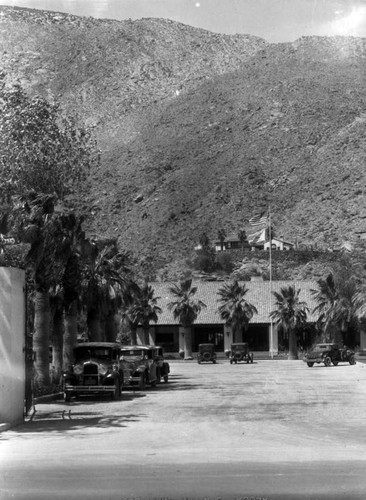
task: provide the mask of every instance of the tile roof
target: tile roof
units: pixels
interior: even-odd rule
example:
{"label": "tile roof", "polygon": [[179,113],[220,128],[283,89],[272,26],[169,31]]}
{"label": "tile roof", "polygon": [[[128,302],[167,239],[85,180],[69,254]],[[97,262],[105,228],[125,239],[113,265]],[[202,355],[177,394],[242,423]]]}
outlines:
{"label": "tile roof", "polygon": [[[275,291],[279,292],[282,287],[295,286],[295,290],[300,289],[300,300],[305,302],[310,309],[310,313],[308,313],[308,321],[313,321],[317,319],[311,312],[316,305],[310,290],[318,288],[316,281],[271,281],[254,281],[246,282],[240,282],[241,285],[245,284],[248,289],[246,296],[247,300],[257,308],[258,312],[252,319],[250,323],[269,323],[269,314],[274,308],[274,297],[271,292]],[[219,305],[217,292],[223,285],[224,281],[196,281],[192,284],[198,288],[195,297],[205,303],[207,307],[201,310],[195,323],[198,324],[224,324],[217,311]],[[158,324],[163,325],[180,324],[173,317],[173,313],[168,309],[167,304],[175,300],[168,290],[173,286],[174,282],[154,282],[150,284],[153,287],[156,297],[159,297],[158,304],[163,311],[159,317]]]}

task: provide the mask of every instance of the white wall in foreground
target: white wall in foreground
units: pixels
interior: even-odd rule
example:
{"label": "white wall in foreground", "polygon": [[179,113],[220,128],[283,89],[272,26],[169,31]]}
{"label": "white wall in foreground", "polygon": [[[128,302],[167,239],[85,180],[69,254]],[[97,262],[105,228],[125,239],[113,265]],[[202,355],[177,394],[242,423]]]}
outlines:
{"label": "white wall in foreground", "polygon": [[23,270],[12,268],[0,267],[0,424],[15,424],[23,421],[25,382],[25,356],[23,351],[25,340],[25,298],[24,294],[25,274]]}

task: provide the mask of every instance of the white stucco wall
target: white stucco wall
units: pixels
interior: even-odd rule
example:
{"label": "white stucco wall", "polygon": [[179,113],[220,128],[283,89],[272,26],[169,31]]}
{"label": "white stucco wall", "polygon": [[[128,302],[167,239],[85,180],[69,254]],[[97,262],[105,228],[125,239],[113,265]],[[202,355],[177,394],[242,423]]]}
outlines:
{"label": "white stucco wall", "polygon": [[0,267],[0,424],[15,424],[22,421],[24,408],[25,374],[25,358],[23,350],[25,342],[25,302],[24,291],[25,275],[23,270],[12,268]]}

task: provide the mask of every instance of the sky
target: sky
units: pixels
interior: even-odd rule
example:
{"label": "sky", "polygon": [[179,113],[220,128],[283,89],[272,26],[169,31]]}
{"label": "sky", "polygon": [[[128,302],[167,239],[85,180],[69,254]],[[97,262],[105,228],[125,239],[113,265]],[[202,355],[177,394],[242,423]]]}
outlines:
{"label": "sky", "polygon": [[302,36],[316,35],[327,36],[337,35],[366,37],[366,0],[0,0],[0,5],[6,5],[58,11],[78,15],[121,20],[151,17],[158,18],[167,18],[193,26],[203,28],[214,32],[231,34],[235,33],[257,35],[271,42],[281,42],[292,41]]}

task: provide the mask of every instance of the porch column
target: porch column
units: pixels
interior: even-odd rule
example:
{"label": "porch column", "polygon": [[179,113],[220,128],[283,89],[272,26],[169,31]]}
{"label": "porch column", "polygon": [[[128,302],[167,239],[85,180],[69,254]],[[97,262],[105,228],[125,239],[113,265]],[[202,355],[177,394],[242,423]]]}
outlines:
{"label": "porch column", "polygon": [[231,349],[231,345],[233,341],[233,336],[232,327],[227,325],[224,325],[224,351],[229,350]]}
{"label": "porch column", "polygon": [[360,351],[366,353],[366,331],[364,330],[360,330]]}
{"label": "porch column", "polygon": [[149,344],[152,345],[156,345],[156,327],[154,326],[150,326],[149,333]]}
{"label": "porch column", "polygon": [[272,351],[273,355],[277,355],[278,353],[278,326],[274,324],[272,324],[272,331],[271,329],[271,325],[270,323],[268,327],[269,345],[269,353],[271,354]]}

